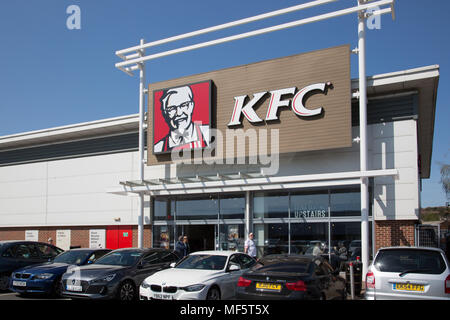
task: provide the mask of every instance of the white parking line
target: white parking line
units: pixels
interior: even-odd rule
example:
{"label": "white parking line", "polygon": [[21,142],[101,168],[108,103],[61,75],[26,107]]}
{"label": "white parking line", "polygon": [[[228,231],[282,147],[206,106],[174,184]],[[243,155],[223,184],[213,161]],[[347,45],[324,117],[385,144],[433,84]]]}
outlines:
{"label": "white parking line", "polygon": [[0,296],[15,295],[17,294],[14,292],[10,293],[12,292],[8,293],[0,293]]}

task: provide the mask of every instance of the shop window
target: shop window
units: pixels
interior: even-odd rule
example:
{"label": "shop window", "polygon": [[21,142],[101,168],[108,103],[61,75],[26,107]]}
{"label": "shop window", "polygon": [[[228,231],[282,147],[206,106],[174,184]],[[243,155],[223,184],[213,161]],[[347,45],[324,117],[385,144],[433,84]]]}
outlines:
{"label": "shop window", "polygon": [[266,193],[260,192],[255,192],[253,199],[253,206],[254,218],[288,218],[289,206],[289,196],[287,192],[279,193],[281,192],[270,192]]}
{"label": "shop window", "polygon": [[351,189],[332,189],[330,195],[330,209],[332,217],[355,216],[361,216],[361,197],[359,188],[353,188]]}
{"label": "shop window", "polygon": [[199,197],[177,198],[176,201],[176,220],[216,219],[218,218],[219,208],[219,203],[217,195],[211,195],[206,197],[204,196]]}
{"label": "shop window", "polygon": [[299,218],[307,221],[311,219],[327,219],[328,215],[329,197],[328,190],[320,190],[322,191],[308,192],[295,192],[291,193],[290,198],[290,218]]}
{"label": "shop window", "polygon": [[289,252],[288,244],[288,224],[284,223],[274,223],[270,224],[261,224],[255,225],[254,232],[254,240],[256,243],[259,258],[260,257],[270,254],[280,254]]}
{"label": "shop window", "polygon": [[155,198],[153,202],[153,220],[156,221],[169,221],[173,220],[174,201],[166,198]]}
{"label": "shop window", "polygon": [[153,226],[153,247],[155,248],[174,249],[174,230],[173,226],[169,225],[157,225]]}
{"label": "shop window", "polygon": [[317,246],[323,254],[326,251],[328,239],[328,223],[290,223],[291,236],[290,234],[291,241],[291,245],[290,252],[298,254],[307,254],[312,255],[314,251],[314,247]]}
{"label": "shop window", "polygon": [[220,219],[244,219],[245,213],[246,200],[244,195],[234,194],[235,195],[220,194]]}
{"label": "shop window", "polygon": [[219,250],[229,250],[243,252],[244,250],[244,241],[245,243],[244,234],[244,224],[220,224],[219,245]]}

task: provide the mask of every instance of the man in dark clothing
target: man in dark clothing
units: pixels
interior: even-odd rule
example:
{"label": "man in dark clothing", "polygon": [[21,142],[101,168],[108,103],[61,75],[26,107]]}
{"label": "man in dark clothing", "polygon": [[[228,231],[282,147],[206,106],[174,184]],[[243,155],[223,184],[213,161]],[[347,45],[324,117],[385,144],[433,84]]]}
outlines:
{"label": "man in dark clothing", "polygon": [[175,249],[176,254],[181,258],[182,258],[188,255],[190,251],[189,247],[188,240],[187,236],[180,236],[176,244]]}

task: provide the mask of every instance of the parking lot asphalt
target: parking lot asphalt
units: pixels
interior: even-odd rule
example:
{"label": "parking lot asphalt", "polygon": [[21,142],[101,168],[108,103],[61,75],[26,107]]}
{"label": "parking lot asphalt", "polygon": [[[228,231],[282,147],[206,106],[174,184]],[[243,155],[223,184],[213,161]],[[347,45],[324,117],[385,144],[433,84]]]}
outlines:
{"label": "parking lot asphalt", "polygon": [[61,298],[55,298],[50,296],[44,295],[30,295],[22,296],[17,293],[13,292],[1,292],[0,290],[0,301],[3,300],[69,300],[71,299]]}

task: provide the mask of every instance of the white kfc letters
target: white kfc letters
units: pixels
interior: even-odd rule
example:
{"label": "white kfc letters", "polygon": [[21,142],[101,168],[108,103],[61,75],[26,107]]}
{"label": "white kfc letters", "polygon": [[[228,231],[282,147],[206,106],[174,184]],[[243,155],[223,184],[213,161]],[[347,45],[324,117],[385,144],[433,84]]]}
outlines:
{"label": "white kfc letters", "polygon": [[[325,83],[318,83],[307,86],[295,93],[296,87],[275,90],[268,92],[271,94],[270,101],[268,106],[265,121],[278,120],[278,107],[288,107],[291,100],[283,100],[282,97],[289,94],[293,95],[291,107],[294,113],[302,117],[307,117],[319,115],[322,113],[322,106],[314,109],[307,109],[304,105],[304,97],[309,93],[317,90],[323,92],[332,84],[329,82]],[[252,123],[262,122],[263,121],[256,113],[254,109],[255,105],[260,102],[267,92],[259,92],[253,94],[253,98],[244,105],[247,95],[234,97],[235,101],[233,112],[232,112],[230,121],[228,124],[229,127],[239,125],[241,124],[241,115],[243,114],[248,121]]]}

